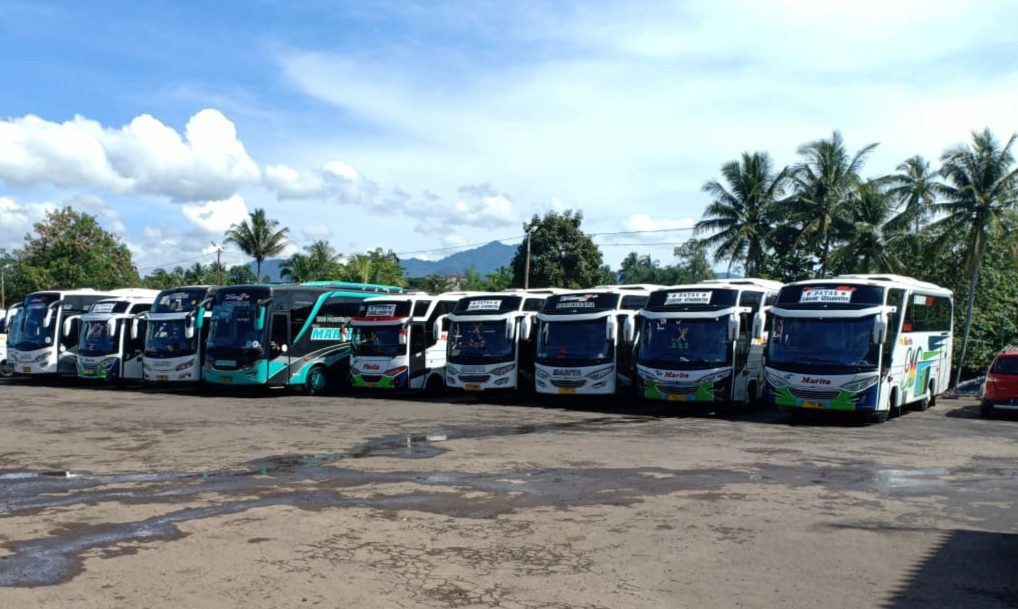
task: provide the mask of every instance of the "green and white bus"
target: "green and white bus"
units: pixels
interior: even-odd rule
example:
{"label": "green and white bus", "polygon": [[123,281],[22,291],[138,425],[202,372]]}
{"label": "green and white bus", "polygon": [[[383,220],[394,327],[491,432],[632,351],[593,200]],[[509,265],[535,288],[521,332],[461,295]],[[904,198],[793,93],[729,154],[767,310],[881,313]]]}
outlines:
{"label": "green and white bus", "polygon": [[159,291],[144,289],[121,290],[119,296],[102,300],[92,304],[88,311],[81,318],[78,345],[77,370],[79,378],[112,382],[127,380],[141,380],[144,343],[133,330],[140,317],[151,308]]}
{"label": "green and white bus", "polygon": [[747,405],[762,398],[765,387],[763,354],[766,310],[775,300],[782,283],[759,279],[725,279],[671,287],[652,292],[646,307],[638,313],[639,337],[637,348],[637,365],[640,393],[644,398],[701,406],[728,405],[732,404]]}
{"label": "green and white bus", "polygon": [[800,413],[806,410],[831,410],[855,412],[879,423],[911,403],[922,410],[934,404],[937,395],[948,387],[952,353],[953,294],[945,288],[898,275],[845,275],[829,279],[802,281],[783,286],[770,313],[770,330],[765,362],[769,399],[778,406]]}
{"label": "green and white bus", "polygon": [[393,286],[339,282],[313,282],[305,284],[232,286],[220,288],[215,294],[206,347],[204,381],[215,384],[258,386],[301,386],[310,394],[318,394],[348,378],[351,343],[348,325],[363,300],[382,294],[399,294],[403,289]]}

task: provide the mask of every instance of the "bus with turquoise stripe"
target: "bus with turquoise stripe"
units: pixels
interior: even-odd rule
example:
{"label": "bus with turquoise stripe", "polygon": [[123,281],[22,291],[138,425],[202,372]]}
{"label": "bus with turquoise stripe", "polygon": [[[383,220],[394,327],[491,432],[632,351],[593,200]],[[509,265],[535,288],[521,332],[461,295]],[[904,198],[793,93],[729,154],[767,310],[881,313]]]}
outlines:
{"label": "bus with turquoise stripe", "polygon": [[312,282],[304,284],[231,286],[220,288],[214,295],[203,376],[208,383],[243,386],[297,386],[312,394],[320,394],[347,381],[351,346],[348,323],[365,299],[381,295],[403,293],[400,287],[342,282]]}
{"label": "bus with turquoise stripe", "polygon": [[745,278],[714,280],[665,288],[651,293],[647,305],[638,314],[639,334],[636,361],[640,395],[647,399],[673,402],[676,406],[707,407],[747,406],[762,398],[765,386],[763,357],[766,311],[776,298],[782,284],[771,280]]}
{"label": "bus with turquoise stripe", "polygon": [[796,282],[783,287],[770,314],[770,331],[765,363],[769,400],[799,416],[806,411],[851,411],[878,423],[901,413],[908,405],[923,410],[935,404],[937,396],[948,388],[953,344],[953,301],[952,292],[940,286],[897,275],[845,275],[832,278]]}

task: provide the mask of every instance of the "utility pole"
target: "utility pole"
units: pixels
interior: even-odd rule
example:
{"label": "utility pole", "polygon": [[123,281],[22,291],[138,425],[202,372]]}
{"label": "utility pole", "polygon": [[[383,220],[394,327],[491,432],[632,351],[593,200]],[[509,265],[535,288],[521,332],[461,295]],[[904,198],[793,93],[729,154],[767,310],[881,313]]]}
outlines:
{"label": "utility pole", "polygon": [[531,237],[530,228],[528,228],[526,234],[526,253],[525,262],[524,285],[524,290],[529,289],[530,257],[531,259]]}
{"label": "utility pole", "polygon": [[8,265],[4,264],[0,264],[0,310],[6,310],[5,302],[5,272]]}
{"label": "utility pole", "polygon": [[217,257],[216,268],[216,286],[222,286],[221,275],[221,258],[222,248],[215,243],[216,242],[211,242],[212,246],[216,248]]}

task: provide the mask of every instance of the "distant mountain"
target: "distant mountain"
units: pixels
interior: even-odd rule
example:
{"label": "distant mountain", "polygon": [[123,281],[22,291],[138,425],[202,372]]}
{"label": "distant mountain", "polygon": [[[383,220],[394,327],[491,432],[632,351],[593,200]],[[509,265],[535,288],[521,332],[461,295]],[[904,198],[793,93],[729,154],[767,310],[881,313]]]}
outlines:
{"label": "distant mountain", "polygon": [[432,275],[446,276],[456,274],[461,276],[468,267],[473,267],[482,277],[495,271],[501,266],[509,266],[518,246],[512,245],[507,245],[494,241],[477,248],[456,253],[442,259],[433,261],[410,258],[399,261],[406,276],[416,278]]}

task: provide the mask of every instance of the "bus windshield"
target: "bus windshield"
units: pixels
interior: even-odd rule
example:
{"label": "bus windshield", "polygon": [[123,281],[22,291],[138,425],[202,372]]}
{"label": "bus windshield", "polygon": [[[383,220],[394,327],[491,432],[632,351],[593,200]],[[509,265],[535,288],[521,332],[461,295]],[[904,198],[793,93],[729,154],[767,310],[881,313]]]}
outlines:
{"label": "bus windshield", "polygon": [[487,359],[504,358],[512,356],[514,352],[514,344],[506,336],[506,319],[487,321],[455,322],[451,325],[449,333],[449,356],[453,358],[470,358]]}
{"label": "bus windshield", "polygon": [[727,317],[711,319],[645,319],[641,329],[639,359],[641,363],[669,368],[693,368],[716,367],[731,363],[729,346]]}
{"label": "bus windshield", "polygon": [[606,318],[583,321],[542,321],[538,343],[537,360],[549,362],[584,362],[577,365],[590,365],[611,360],[614,356],[614,345],[608,340]]}
{"label": "bus windshield", "polygon": [[51,316],[49,328],[45,327],[44,322],[50,306],[46,303],[37,304],[31,303],[22,311],[19,331],[17,338],[13,343],[14,348],[21,351],[30,351],[53,346],[53,338],[55,333],[57,317],[55,308]]}
{"label": "bus windshield", "polygon": [[8,334],[8,344],[12,346],[16,344],[19,340],[24,310],[23,308],[19,308],[10,319],[9,325],[6,329]]}
{"label": "bus windshield", "polygon": [[807,370],[815,367],[848,368],[858,371],[877,367],[879,351],[871,338],[874,325],[874,315],[857,318],[804,318],[775,316],[768,345],[767,360],[769,364],[799,365]]}
{"label": "bus windshield", "polygon": [[119,337],[122,324],[119,320],[115,323],[113,332],[110,333],[107,319],[100,321],[91,321],[83,322],[80,333],[80,339],[79,354],[86,356],[100,356],[119,352]]}
{"label": "bus windshield", "polygon": [[228,302],[221,304],[217,304],[212,316],[207,344],[208,348],[226,348],[263,350],[265,329],[256,330],[256,319],[258,307],[248,301],[235,304]]}
{"label": "bus windshield", "polygon": [[145,342],[146,346],[145,355],[153,357],[173,357],[189,355],[197,352],[197,331],[191,339],[187,339],[185,335],[185,325],[190,320],[180,319],[170,320],[149,320]]}
{"label": "bus windshield", "polygon": [[407,349],[407,344],[400,344],[400,336],[404,329],[404,324],[385,324],[387,325],[353,326],[353,350],[356,355],[367,356],[378,356],[393,357],[403,354]]}

